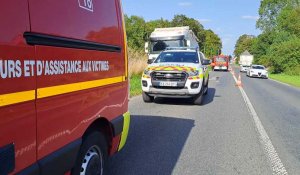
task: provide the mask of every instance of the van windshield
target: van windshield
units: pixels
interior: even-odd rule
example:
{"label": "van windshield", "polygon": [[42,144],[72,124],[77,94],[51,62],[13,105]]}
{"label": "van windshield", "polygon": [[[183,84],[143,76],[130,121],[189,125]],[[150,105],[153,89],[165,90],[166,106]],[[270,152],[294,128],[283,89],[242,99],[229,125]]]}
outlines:
{"label": "van windshield", "polygon": [[151,53],[160,53],[160,52],[165,50],[168,47],[183,47],[187,45],[185,44],[184,40],[161,40],[159,41],[155,41],[151,42],[150,47]]}
{"label": "van windshield", "polygon": [[217,57],[216,60],[216,62],[226,62],[226,59],[223,57]]}
{"label": "van windshield", "polygon": [[199,58],[197,53],[195,52],[162,52],[155,61],[155,63],[166,63],[171,62],[182,63],[180,62],[187,63],[199,63]]}

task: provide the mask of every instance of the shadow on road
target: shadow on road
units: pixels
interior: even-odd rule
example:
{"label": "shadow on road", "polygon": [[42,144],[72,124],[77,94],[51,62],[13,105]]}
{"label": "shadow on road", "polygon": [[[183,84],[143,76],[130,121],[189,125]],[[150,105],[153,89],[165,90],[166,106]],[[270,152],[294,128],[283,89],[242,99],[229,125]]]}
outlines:
{"label": "shadow on road", "polygon": [[171,174],[181,153],[187,139],[194,125],[194,120],[156,116],[137,116],[133,115],[131,119],[131,123],[128,140],[123,150],[111,158],[109,168],[109,175],[122,175],[145,174],[164,174],[168,175]]}
{"label": "shadow on road", "polygon": [[[190,106],[194,105],[193,103],[193,99],[191,98],[163,98],[157,97],[154,102],[158,104],[173,105],[185,105]],[[216,90],[215,88],[208,88],[208,94],[204,96],[203,105],[206,105],[212,102],[214,98]]]}
{"label": "shadow on road", "polygon": [[208,92],[204,99],[203,104],[204,105],[206,105],[213,102],[215,96],[216,90],[215,88],[208,88]]}

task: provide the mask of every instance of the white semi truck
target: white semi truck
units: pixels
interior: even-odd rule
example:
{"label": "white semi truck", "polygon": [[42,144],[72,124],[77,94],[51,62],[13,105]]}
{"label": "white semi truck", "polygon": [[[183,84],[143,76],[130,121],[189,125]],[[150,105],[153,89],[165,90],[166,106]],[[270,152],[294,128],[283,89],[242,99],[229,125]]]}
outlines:
{"label": "white semi truck", "polygon": [[151,34],[149,38],[149,41],[145,43],[145,51],[148,55],[148,61],[152,62],[154,60],[158,57],[158,55],[168,47],[188,47],[199,48],[198,41],[198,39],[192,30],[190,30],[189,26],[183,26],[185,27],[180,27],[160,28],[156,28]]}
{"label": "white semi truck", "polygon": [[254,56],[252,55],[247,51],[243,52],[240,56],[240,59],[239,64],[241,65],[250,66],[252,63],[254,59]]}
{"label": "white semi truck", "polygon": [[240,72],[247,72],[250,66],[251,66],[254,59],[254,56],[252,55],[247,51],[243,52],[240,56],[240,62],[239,60],[240,68]]}

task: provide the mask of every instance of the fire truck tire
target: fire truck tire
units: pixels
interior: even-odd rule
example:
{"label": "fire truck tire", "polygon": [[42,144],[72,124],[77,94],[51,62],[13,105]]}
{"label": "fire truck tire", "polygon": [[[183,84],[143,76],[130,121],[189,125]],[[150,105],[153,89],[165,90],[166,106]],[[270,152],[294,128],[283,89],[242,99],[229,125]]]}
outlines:
{"label": "fire truck tire", "polygon": [[142,93],[143,101],[146,103],[150,103],[154,101],[154,97],[148,95],[148,94],[144,92]]}
{"label": "fire truck tire", "polygon": [[106,173],[107,167],[107,161],[108,157],[107,148],[107,144],[106,140],[104,136],[101,132],[97,131],[91,133],[85,138],[84,138],[77,158],[75,167],[72,171],[72,175],[103,175]]}

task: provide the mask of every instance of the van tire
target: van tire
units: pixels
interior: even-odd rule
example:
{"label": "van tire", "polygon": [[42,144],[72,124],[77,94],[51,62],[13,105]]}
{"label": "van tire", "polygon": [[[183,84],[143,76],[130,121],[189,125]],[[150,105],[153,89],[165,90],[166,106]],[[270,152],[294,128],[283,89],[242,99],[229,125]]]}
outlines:
{"label": "van tire", "polygon": [[72,175],[79,175],[83,174],[90,175],[90,174],[103,175],[106,173],[107,167],[108,153],[108,149],[107,142],[104,135],[99,131],[95,131],[91,133],[85,138],[84,138],[79,152],[77,158],[75,166],[72,171]]}
{"label": "van tire", "polygon": [[205,86],[205,90],[204,95],[207,95],[208,93],[208,89],[209,79],[209,75],[208,77],[207,84]]}
{"label": "van tire", "polygon": [[144,92],[142,93],[143,101],[146,103],[152,103],[154,101],[154,97],[148,95],[148,94]]}
{"label": "van tire", "polygon": [[204,99],[204,95],[203,90],[204,90],[204,86],[202,86],[200,93],[196,95],[193,99],[193,103],[196,105],[202,105]]}

